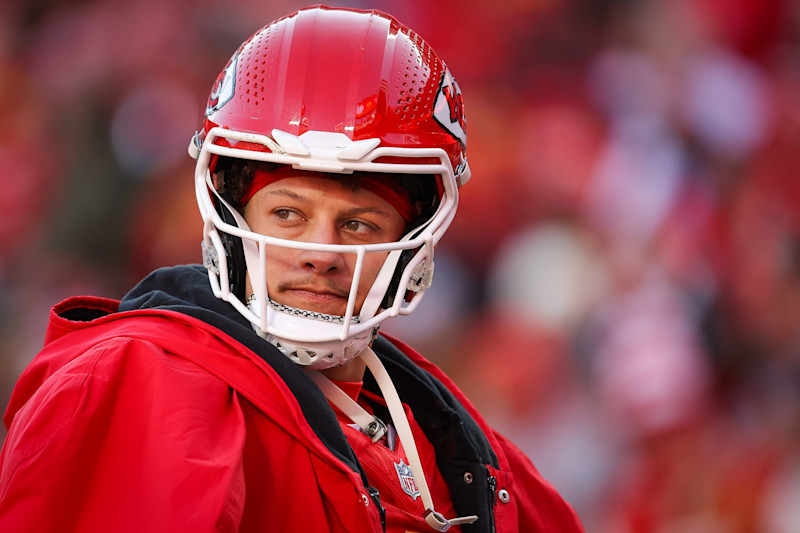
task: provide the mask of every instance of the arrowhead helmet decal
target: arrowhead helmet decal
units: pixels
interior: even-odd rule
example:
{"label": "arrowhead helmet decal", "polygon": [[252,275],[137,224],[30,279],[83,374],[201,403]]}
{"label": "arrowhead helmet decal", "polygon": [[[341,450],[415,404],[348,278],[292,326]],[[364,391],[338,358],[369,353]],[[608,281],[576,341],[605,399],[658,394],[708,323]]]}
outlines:
{"label": "arrowhead helmet decal", "polygon": [[466,120],[464,111],[463,98],[460,88],[447,67],[444,70],[435,102],[433,116],[436,121],[450,133],[464,146],[466,146]]}
{"label": "arrowhead helmet decal", "polygon": [[239,54],[238,50],[231,58],[223,71],[218,77],[212,88],[207,105],[205,113],[206,117],[217,111],[233,97],[235,90],[235,82],[236,72]]}

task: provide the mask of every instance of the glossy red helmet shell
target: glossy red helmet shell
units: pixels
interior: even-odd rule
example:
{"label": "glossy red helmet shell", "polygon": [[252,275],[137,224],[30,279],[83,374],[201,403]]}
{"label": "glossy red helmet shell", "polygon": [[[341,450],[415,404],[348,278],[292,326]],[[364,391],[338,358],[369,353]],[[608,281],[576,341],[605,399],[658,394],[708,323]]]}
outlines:
{"label": "glossy red helmet shell", "polygon": [[[463,184],[469,177],[466,155],[466,123],[461,91],[444,63],[421,37],[389,15],[381,12],[317,6],[299,10],[264,27],[243,43],[218,77],[208,101],[204,126],[198,141],[215,126],[241,132],[270,135],[274,128],[298,136],[309,130],[343,133],[352,140],[377,139],[386,147],[441,148],[447,153],[458,184]],[[250,149],[265,150],[265,146],[255,145]]]}

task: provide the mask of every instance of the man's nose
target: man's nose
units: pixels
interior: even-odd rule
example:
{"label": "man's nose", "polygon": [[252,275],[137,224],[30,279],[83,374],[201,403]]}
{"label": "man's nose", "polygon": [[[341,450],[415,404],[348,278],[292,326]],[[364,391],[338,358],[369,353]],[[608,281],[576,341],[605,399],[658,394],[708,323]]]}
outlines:
{"label": "man's nose", "polygon": [[[338,252],[334,252],[313,250],[302,250],[298,256],[298,260],[303,268],[308,269],[316,273],[322,274],[339,272],[343,270],[346,263],[344,254]],[[303,240],[310,243],[319,244],[340,244],[338,234],[335,230],[335,228],[320,224],[312,228]]]}

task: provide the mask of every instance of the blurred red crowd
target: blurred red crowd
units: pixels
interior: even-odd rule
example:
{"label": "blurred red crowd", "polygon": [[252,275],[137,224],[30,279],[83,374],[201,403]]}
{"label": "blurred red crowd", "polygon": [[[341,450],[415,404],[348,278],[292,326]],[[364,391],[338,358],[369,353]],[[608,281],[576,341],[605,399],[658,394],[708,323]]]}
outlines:
{"label": "blurred red crowd", "polygon": [[[380,1],[347,4],[391,12],[426,38],[449,65],[464,90],[473,178],[463,190],[458,216],[437,255],[436,282],[415,314],[385,325],[448,370],[490,420],[517,443],[576,508],[589,532],[787,532],[800,530],[800,254],[800,5],[790,0],[532,0],[404,2]],[[158,266],[200,261],[200,220],[193,200],[192,161],[185,153],[213,79],[242,39],[271,20],[303,5],[295,1],[225,3],[220,0],[54,1],[0,4],[0,167],[4,168],[0,203],[0,397],[5,405],[16,377],[40,347],[49,306],[79,292],[118,298],[143,275]]]}

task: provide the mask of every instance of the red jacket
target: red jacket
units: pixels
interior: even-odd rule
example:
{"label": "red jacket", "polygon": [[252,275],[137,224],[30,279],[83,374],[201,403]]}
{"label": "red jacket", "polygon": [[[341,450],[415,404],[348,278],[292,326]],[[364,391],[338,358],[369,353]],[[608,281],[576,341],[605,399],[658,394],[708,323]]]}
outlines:
{"label": "red jacket", "polygon": [[[340,443],[327,418],[336,419],[321,394],[316,404],[307,402],[316,392],[297,393],[293,364],[276,359],[270,364],[244,343],[205,321],[176,310],[146,308],[117,312],[118,301],[76,297],[53,308],[44,349],[24,372],[14,391],[4,418],[9,432],[0,457],[0,531],[161,532],[249,531],[378,532],[382,530],[379,496],[372,493],[352,451]],[[581,531],[576,515],[517,448],[490,429],[458,389],[440,370],[402,343],[379,340],[385,353],[403,352],[402,358],[386,359],[388,370],[400,375],[405,367],[446,388],[436,393],[456,408],[427,407],[459,417],[458,425],[476,442],[484,438],[491,450],[482,453],[485,469],[458,451],[455,457],[443,452],[439,465],[446,478],[461,479],[466,468],[475,472],[473,484],[450,482],[452,497],[461,514],[479,513],[479,522],[463,531],[491,531],[492,514],[498,531]],[[450,442],[430,429],[432,421],[419,420],[432,442]],[[501,489],[510,493],[508,504],[496,496]],[[491,491],[469,495],[481,483]]]}

